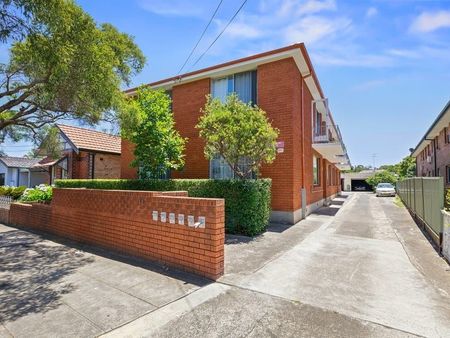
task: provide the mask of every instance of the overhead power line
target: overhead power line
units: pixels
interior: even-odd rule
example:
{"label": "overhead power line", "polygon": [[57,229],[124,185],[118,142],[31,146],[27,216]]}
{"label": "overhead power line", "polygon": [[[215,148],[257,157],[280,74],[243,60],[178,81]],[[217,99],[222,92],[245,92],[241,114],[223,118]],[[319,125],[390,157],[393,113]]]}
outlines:
{"label": "overhead power line", "polygon": [[198,58],[191,67],[190,69],[192,69],[202,58],[216,42],[229,26],[233,21],[244,6],[248,0],[244,0],[241,5],[235,13],[231,18],[226,25],[218,35],[211,43],[208,47]]}
{"label": "overhead power line", "polygon": [[201,35],[195,45],[191,51],[189,55],[183,64],[178,73],[178,75],[180,74],[188,62],[191,57],[198,46],[200,42],[205,34],[211,23],[218,11],[223,1],[224,0],[220,0],[217,6],[208,23],[204,29]]}

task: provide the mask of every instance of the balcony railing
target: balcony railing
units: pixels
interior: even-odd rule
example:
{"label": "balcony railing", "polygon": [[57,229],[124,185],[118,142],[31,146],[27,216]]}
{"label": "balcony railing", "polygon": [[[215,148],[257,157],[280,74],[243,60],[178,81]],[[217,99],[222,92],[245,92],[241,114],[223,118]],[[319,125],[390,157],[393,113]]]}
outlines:
{"label": "balcony railing", "polygon": [[336,138],[336,133],[339,138],[339,133],[337,127],[333,125],[328,125],[324,123],[323,123],[319,126],[314,127],[313,134],[313,143],[332,143],[340,141]]}

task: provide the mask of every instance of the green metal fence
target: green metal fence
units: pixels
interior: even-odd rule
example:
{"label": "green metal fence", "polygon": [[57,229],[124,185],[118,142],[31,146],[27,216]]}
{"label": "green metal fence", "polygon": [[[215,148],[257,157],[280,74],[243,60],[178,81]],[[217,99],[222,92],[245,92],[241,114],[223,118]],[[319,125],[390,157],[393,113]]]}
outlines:
{"label": "green metal fence", "polygon": [[424,223],[426,227],[434,233],[434,239],[440,246],[440,239],[442,236],[443,224],[441,211],[444,207],[444,183],[442,177],[417,177],[413,178],[409,178],[397,183],[397,191],[399,196],[410,211]]}

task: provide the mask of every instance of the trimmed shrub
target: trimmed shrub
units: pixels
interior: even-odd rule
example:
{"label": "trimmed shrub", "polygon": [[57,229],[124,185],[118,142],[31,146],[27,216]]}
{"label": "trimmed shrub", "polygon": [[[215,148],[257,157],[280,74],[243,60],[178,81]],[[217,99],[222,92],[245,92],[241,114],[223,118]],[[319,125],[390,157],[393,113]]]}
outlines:
{"label": "trimmed shrub", "polygon": [[52,199],[52,187],[48,185],[42,184],[32,188],[26,189],[20,199],[21,202],[31,202],[50,203]]}
{"label": "trimmed shrub", "polygon": [[24,186],[15,187],[5,186],[0,186],[0,196],[10,196],[15,200],[19,199],[22,195],[26,189],[26,187]]}
{"label": "trimmed shrub", "polygon": [[71,179],[69,180],[56,180],[55,186],[59,188],[78,188],[101,189],[128,190],[167,191],[188,191],[189,197],[221,198],[225,198],[225,218],[226,232],[233,234],[241,234],[251,236],[259,234],[265,231],[269,222],[269,218],[271,209],[271,179],[245,180],[220,180],[198,179],[149,180],[128,180],[112,179],[76,180]]}

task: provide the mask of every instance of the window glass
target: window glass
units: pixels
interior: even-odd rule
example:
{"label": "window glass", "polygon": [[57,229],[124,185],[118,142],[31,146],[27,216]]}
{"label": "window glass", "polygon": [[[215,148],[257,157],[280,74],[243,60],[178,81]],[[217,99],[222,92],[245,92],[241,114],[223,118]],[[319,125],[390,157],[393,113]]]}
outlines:
{"label": "window glass", "polygon": [[210,178],[215,179],[231,179],[234,177],[233,172],[231,168],[220,155],[218,155],[212,159],[211,162],[210,174]]}
{"label": "window glass", "polygon": [[319,161],[320,159],[315,156],[313,156],[313,184],[315,185],[319,185],[319,172],[320,168]]}
{"label": "window glass", "polygon": [[213,98],[219,98],[223,103],[229,93],[228,83],[228,79],[227,77],[225,78],[217,79],[213,80],[212,85],[212,93],[211,93]]}
{"label": "window glass", "polygon": [[244,73],[234,74],[234,91],[238,96],[240,100],[246,103],[250,103],[251,102],[256,103],[255,101],[253,90],[254,92],[253,81],[253,72],[242,72]]}

